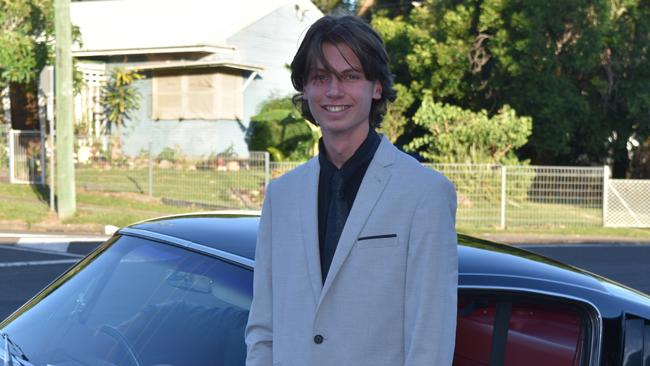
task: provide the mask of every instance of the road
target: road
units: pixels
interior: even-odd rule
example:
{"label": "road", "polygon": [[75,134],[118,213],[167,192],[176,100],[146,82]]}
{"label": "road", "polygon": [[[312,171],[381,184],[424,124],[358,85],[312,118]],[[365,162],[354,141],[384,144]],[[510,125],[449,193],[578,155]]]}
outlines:
{"label": "road", "polygon": [[99,244],[100,243],[65,243],[65,248],[57,244],[44,244],[36,243],[18,246],[14,245],[0,244],[0,321],[32,297]]}
{"label": "road", "polygon": [[[0,244],[0,319],[3,319],[43,288],[99,244],[75,243],[63,247],[51,244],[43,245],[35,244],[31,247]],[[624,284],[650,294],[650,245],[634,245],[624,244],[616,245],[565,244],[561,245],[521,245],[523,248],[605,276]],[[57,249],[58,251],[46,250],[42,248]]]}
{"label": "road", "polygon": [[626,244],[605,245],[601,244],[576,244],[572,245],[561,244],[557,245],[524,245],[520,247],[586,270],[605,276],[618,282],[646,293],[650,295],[650,245]]}

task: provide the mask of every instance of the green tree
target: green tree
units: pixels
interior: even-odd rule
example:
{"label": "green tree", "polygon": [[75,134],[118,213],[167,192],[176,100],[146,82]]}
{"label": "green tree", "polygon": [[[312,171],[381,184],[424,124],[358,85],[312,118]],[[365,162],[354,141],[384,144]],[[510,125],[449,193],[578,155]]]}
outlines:
{"label": "green tree", "polygon": [[432,95],[425,95],[422,104],[413,118],[415,123],[423,128],[428,132],[423,136],[415,138],[406,146],[407,150],[418,153],[428,160],[437,163],[480,163],[503,164],[518,164],[519,160],[514,153],[516,149],[522,146],[526,143],[531,132],[532,122],[531,117],[520,117],[516,115],[515,111],[505,104],[496,114],[490,117],[485,110],[474,112],[455,106],[433,101]]}
{"label": "green tree", "polygon": [[252,117],[247,133],[246,139],[250,151],[268,151],[274,161],[300,161],[308,159],[317,154],[318,148],[319,129],[304,119],[293,104],[290,97],[280,98],[275,97],[268,100],[262,105],[260,113]]}
{"label": "green tree", "polygon": [[404,86],[400,84],[395,84],[394,87],[397,94],[397,99],[388,106],[386,114],[381,124],[380,132],[384,134],[392,143],[396,143],[398,140],[404,133],[407,128],[409,121],[406,116],[409,108],[411,107],[415,100],[413,94]]}
{"label": "green tree", "polygon": [[54,36],[54,9],[52,0],[0,0],[0,87],[5,86],[9,83],[26,83],[34,80],[44,65],[53,58]]}
{"label": "green tree", "polygon": [[135,70],[129,70],[117,67],[111,70],[109,78],[107,82],[102,88],[102,95],[101,103],[105,111],[108,121],[117,129],[113,134],[113,139],[111,151],[111,155],[115,156],[119,153],[121,145],[121,128],[124,122],[124,118],[129,118],[130,113],[136,110],[140,107],[140,94],[133,84],[135,81],[143,78],[143,76]]}
{"label": "green tree", "polygon": [[[52,64],[54,59],[54,4],[52,0],[0,0],[0,89],[10,86],[11,91],[10,96],[14,107],[20,104],[23,113],[16,113],[25,121],[11,121],[21,127],[33,127],[33,121],[38,121],[37,108],[37,87],[38,75],[45,65]],[[78,27],[72,26],[72,32],[73,42],[80,43],[81,37]],[[75,71],[74,78],[75,91],[79,90],[81,85],[81,74]],[[17,116],[12,112],[12,118]]]}
{"label": "green tree", "polygon": [[[630,159],[631,153],[644,155],[643,143],[650,141],[650,46],[650,2],[641,0],[625,0],[623,1],[612,1],[604,48],[601,54],[597,90],[593,99],[598,108],[599,118],[593,120],[603,131],[600,138],[606,141],[601,148],[613,162],[613,176],[618,177],[625,177],[636,171],[630,171]],[[641,148],[635,148],[633,141],[643,142]],[[633,177],[644,177],[641,173]]]}
{"label": "green tree", "polygon": [[[354,0],[313,0],[314,5],[318,8],[325,14],[354,13],[358,5],[358,1]],[[362,2],[368,0],[361,0]]]}
{"label": "green tree", "polygon": [[357,3],[357,15],[371,18],[374,14],[379,15],[387,16],[392,18],[397,16],[408,15],[414,6],[418,5],[418,1],[406,0],[359,0]]}
{"label": "green tree", "polygon": [[38,121],[36,97],[37,93],[36,82],[39,71],[53,58],[54,48],[54,12],[52,0],[0,0],[0,89],[10,86],[10,97],[15,109],[18,105],[22,110],[12,110],[12,125],[16,128],[34,128]]}
{"label": "green tree", "polygon": [[[408,15],[387,16],[375,13],[372,22],[385,39],[392,60],[397,82],[408,87],[418,102],[430,91],[436,100],[476,111],[485,109],[490,116],[508,104],[520,114],[531,116],[534,120],[532,136],[519,154],[540,164],[601,164],[613,159],[616,176],[623,176],[629,164],[627,147],[631,137],[641,141],[649,135],[650,113],[650,56],[650,6],[646,0],[576,0],[541,2],[518,0],[427,0],[414,7]],[[411,138],[418,135],[417,127],[405,131]],[[411,107],[405,116],[410,119],[415,111]]]}

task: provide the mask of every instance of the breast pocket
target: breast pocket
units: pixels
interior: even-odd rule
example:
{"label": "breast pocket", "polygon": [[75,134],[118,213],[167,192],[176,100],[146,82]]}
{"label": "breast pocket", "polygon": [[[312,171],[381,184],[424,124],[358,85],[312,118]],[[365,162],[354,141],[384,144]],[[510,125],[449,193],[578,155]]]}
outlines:
{"label": "breast pocket", "polygon": [[359,237],[357,240],[357,247],[361,249],[380,248],[396,246],[398,243],[398,239],[397,234],[384,234],[382,235],[371,235]]}

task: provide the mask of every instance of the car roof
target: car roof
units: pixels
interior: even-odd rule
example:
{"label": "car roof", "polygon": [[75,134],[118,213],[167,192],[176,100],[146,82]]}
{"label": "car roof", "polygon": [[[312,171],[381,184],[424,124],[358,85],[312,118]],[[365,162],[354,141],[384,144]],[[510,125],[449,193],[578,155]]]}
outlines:
{"label": "car roof", "polygon": [[143,230],[174,237],[230,253],[253,260],[259,219],[256,212],[244,211],[235,211],[231,212],[217,211],[218,212],[195,213],[162,217],[133,224],[128,228]]}
{"label": "car roof", "polygon": [[[500,286],[515,288],[524,287],[555,293],[580,292],[587,297],[593,297],[594,293],[606,296],[614,293],[619,297],[649,305],[650,297],[635,290],[627,288],[610,280],[546,257],[515,247],[465,235],[459,233],[459,287],[489,288],[497,282]],[[128,227],[178,238],[215,249],[253,260],[259,219],[256,212],[218,212],[196,213],[163,217],[134,224]]]}

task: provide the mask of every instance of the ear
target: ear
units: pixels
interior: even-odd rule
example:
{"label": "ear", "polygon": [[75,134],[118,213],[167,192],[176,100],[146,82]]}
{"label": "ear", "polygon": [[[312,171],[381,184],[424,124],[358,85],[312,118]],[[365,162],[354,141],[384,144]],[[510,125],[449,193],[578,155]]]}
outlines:
{"label": "ear", "polygon": [[376,80],[373,84],[373,93],[372,98],[376,100],[382,99],[381,98],[383,88],[379,80]]}

